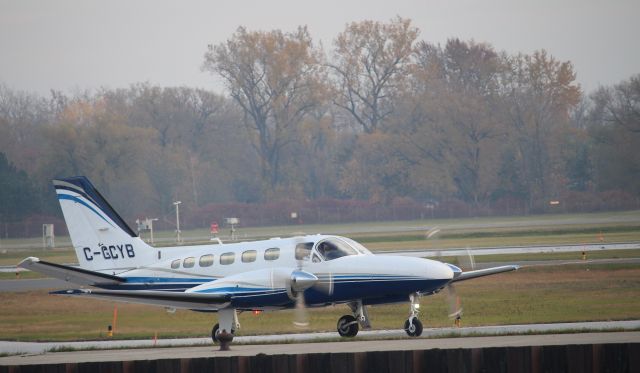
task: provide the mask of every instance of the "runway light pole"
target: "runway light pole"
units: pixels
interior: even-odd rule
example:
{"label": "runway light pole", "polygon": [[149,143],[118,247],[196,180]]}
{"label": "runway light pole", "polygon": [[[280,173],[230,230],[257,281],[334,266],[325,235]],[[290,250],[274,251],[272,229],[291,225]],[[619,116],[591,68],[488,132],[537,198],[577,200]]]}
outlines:
{"label": "runway light pole", "polygon": [[181,241],[180,221],[179,219],[179,206],[181,203],[181,201],[176,201],[172,203],[175,206],[176,210],[176,240],[179,244]]}

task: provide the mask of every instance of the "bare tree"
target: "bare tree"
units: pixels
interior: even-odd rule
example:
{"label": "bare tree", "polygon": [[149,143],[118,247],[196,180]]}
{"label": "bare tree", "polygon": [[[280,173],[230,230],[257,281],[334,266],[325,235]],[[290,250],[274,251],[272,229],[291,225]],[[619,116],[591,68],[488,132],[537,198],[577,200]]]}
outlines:
{"label": "bare tree", "polygon": [[299,27],[295,32],[287,33],[277,30],[268,32],[248,31],[241,26],[232,37],[224,43],[207,47],[203,69],[218,74],[223,78],[232,97],[243,109],[249,129],[252,135],[253,145],[261,161],[262,178],[265,188],[273,190],[281,181],[281,172],[280,167],[284,149],[292,140],[293,130],[310,111],[321,101],[324,92],[319,50],[315,48],[306,27]]}
{"label": "bare tree", "polygon": [[368,20],[349,24],[343,32],[339,34],[334,43],[333,63],[328,64],[331,68],[337,91],[334,104],[348,111],[367,133],[372,133],[377,130],[381,122],[394,112],[397,97],[405,77],[413,50],[413,45],[419,33],[418,29],[411,26],[411,20],[398,17],[387,24]]}
{"label": "bare tree", "polygon": [[593,118],[601,122],[610,122],[621,126],[630,132],[640,134],[640,75],[635,75],[629,79],[618,84],[611,88],[607,87],[603,87],[598,90],[591,96],[596,106],[594,111],[598,113],[598,118]]}

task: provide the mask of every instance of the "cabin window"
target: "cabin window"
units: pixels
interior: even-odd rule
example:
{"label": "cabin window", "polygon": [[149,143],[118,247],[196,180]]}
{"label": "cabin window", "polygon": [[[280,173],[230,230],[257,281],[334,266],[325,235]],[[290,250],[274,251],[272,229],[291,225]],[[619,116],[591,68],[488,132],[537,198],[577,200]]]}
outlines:
{"label": "cabin window", "polygon": [[171,268],[174,269],[178,269],[180,266],[181,259],[177,259],[171,262]]}
{"label": "cabin window", "polygon": [[193,257],[188,257],[184,259],[183,266],[185,268],[190,268],[194,267],[195,263],[195,258]]}
{"label": "cabin window", "polygon": [[357,251],[352,247],[345,242],[336,238],[330,238],[323,241],[318,244],[317,249],[318,253],[327,261],[335,259],[346,256],[354,255],[358,255],[358,251]]}
{"label": "cabin window", "polygon": [[234,263],[235,259],[235,253],[233,252],[228,252],[220,255],[220,264],[224,265],[228,265]]}
{"label": "cabin window", "polygon": [[202,267],[207,267],[213,265],[214,259],[214,258],[213,254],[208,254],[200,257],[199,262],[199,266]]}
{"label": "cabin window", "polygon": [[306,243],[300,243],[296,245],[295,252],[295,256],[296,260],[304,260],[309,258],[310,256],[313,245],[313,242],[308,242]]}
{"label": "cabin window", "polygon": [[242,262],[247,263],[254,262],[256,259],[257,255],[257,251],[255,250],[247,250],[242,253],[241,260]]}
{"label": "cabin window", "polygon": [[266,250],[265,249],[264,258],[264,259],[269,261],[278,259],[280,255],[280,249],[278,248],[270,248]]}

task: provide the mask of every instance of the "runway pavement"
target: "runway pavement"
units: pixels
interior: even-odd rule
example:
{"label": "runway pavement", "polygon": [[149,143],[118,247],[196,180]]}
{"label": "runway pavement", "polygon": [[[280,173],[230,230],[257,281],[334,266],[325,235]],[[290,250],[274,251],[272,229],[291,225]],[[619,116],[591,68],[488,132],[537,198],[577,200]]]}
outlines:
{"label": "runway pavement", "polygon": [[0,292],[21,292],[48,289],[56,289],[72,287],[77,287],[77,285],[61,280],[50,278],[40,278],[38,279],[29,279],[7,280],[0,280]]}
{"label": "runway pavement", "polygon": [[[543,333],[572,332],[583,331],[640,330],[640,320],[632,320],[628,321],[616,321],[540,324],[507,325],[453,328],[425,328],[420,339],[439,338],[453,336],[475,336],[484,335],[489,336],[524,333]],[[0,341],[0,353],[11,354],[21,353],[32,354],[40,354],[55,349],[94,349],[133,348],[175,346],[211,345],[210,337],[202,338],[163,339],[155,341],[151,339],[141,340],[116,340],[73,342],[24,342]],[[267,344],[291,342],[302,343],[310,343],[319,341],[340,339],[337,332],[322,332],[318,333],[306,333],[251,336],[239,336],[234,339],[235,344]],[[403,330],[383,330],[361,331],[358,335],[358,339],[401,339],[408,338]]]}
{"label": "runway pavement", "polygon": [[35,355],[22,355],[0,358],[0,365],[54,364],[105,361],[119,361],[193,358],[227,356],[254,356],[258,354],[277,355],[286,355],[306,353],[340,353],[351,352],[415,350],[436,349],[504,347],[594,344],[623,343],[640,343],[640,332],[607,332],[605,333],[556,334],[453,338],[430,339],[424,338],[409,338],[394,340],[366,340],[342,342],[322,343],[263,344],[255,345],[233,345],[231,351],[219,351],[217,346],[183,347],[139,349],[99,350],[51,353]]}

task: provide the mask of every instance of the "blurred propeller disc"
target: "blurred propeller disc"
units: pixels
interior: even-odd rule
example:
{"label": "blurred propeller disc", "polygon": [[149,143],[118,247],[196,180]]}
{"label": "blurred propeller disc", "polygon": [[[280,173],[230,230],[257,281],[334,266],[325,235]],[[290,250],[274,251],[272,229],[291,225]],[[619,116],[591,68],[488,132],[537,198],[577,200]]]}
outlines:
{"label": "blurred propeller disc", "polygon": [[294,319],[293,323],[295,327],[300,328],[305,328],[309,326],[308,313],[305,304],[304,295],[304,291],[302,291],[297,293],[296,298],[296,302],[294,312]]}
{"label": "blurred propeller disc", "polygon": [[429,229],[425,235],[425,238],[428,239],[432,238],[434,236],[440,232],[440,228],[438,227],[434,227],[430,229]]}
{"label": "blurred propeller disc", "polygon": [[458,261],[463,270],[474,270],[475,268],[475,260],[473,255],[470,249],[468,248],[467,247],[466,252],[467,255],[462,255],[458,257]]}
{"label": "blurred propeller disc", "polygon": [[449,313],[448,318],[455,318],[462,315],[463,310],[459,296],[457,296],[454,285],[450,283],[447,286],[447,293],[449,305]]}
{"label": "blurred propeller disc", "polygon": [[313,286],[314,288],[315,289],[325,294],[330,296],[333,295],[334,287],[333,273],[328,273],[320,276],[320,280]]}

